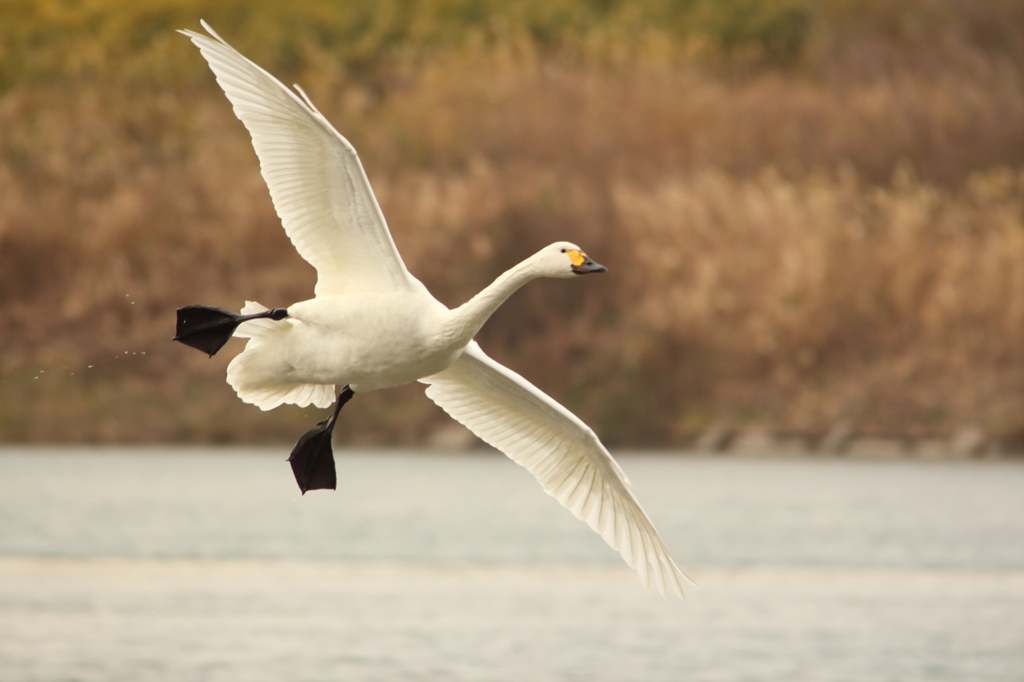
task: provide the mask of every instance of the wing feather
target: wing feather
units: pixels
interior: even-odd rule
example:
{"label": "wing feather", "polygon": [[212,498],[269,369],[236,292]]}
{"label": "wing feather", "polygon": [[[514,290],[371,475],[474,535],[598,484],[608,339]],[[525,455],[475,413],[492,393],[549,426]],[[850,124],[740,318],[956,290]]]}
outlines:
{"label": "wing feather", "polygon": [[404,267],[354,147],[338,133],[300,90],[301,98],[265,70],[246,59],[202,21],[210,37],[190,30],[180,31],[191,39],[209,64],[237,115],[249,132],[274,205],[287,234],[300,255],[317,269],[316,296],[369,292],[386,292],[423,287]]}
{"label": "wing feather", "polygon": [[442,372],[425,378],[427,395],[454,418],[490,444],[530,471],[546,491],[603,537],[638,574],[645,588],[653,582],[663,596],[669,590],[683,597],[682,582],[689,579],[672,558],[650,520],[633,495],[625,476],[591,429],[566,409],[514,372],[491,359],[473,341],[454,365]]}

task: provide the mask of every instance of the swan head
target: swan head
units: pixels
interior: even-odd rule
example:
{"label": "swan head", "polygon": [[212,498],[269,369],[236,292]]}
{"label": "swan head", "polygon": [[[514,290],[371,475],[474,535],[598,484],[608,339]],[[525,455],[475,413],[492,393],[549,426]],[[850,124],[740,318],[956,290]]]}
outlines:
{"label": "swan head", "polygon": [[556,242],[540,250],[532,259],[541,276],[561,278],[566,278],[586,274],[605,272],[607,268],[595,262],[578,246],[569,242]]}

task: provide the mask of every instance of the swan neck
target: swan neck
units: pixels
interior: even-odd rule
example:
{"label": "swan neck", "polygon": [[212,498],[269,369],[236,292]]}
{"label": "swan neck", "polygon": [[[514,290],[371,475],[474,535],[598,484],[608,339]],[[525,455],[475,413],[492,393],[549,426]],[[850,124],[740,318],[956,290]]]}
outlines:
{"label": "swan neck", "polygon": [[535,271],[529,258],[507,271],[463,305],[451,311],[449,332],[460,345],[468,344],[478,332],[483,325],[509,296],[526,283],[540,276]]}

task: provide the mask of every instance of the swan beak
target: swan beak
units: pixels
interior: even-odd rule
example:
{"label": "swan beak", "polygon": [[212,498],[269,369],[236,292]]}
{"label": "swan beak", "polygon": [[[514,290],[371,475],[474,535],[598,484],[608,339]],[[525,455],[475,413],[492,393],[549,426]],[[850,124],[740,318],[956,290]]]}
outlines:
{"label": "swan beak", "polygon": [[604,266],[599,264],[588,258],[586,258],[581,264],[572,266],[572,271],[576,274],[580,275],[607,272],[607,268]]}

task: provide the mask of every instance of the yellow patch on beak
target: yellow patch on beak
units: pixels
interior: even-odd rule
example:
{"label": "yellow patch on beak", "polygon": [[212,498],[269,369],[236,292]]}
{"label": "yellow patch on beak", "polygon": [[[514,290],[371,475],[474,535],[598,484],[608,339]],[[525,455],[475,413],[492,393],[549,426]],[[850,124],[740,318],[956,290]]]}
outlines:
{"label": "yellow patch on beak", "polygon": [[579,266],[586,262],[587,258],[586,254],[580,251],[571,249],[566,251],[566,253],[569,257],[573,266]]}

